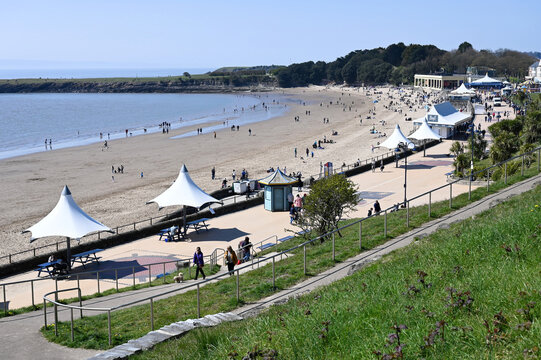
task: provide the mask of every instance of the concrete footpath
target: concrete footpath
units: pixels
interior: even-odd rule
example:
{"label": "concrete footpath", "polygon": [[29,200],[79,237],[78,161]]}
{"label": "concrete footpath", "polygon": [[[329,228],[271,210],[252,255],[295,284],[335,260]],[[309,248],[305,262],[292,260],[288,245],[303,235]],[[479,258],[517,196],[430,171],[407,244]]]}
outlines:
{"label": "concrete footpath", "polygon": [[[346,276],[355,270],[360,268],[365,264],[376,260],[394,250],[404,247],[413,242],[416,237],[427,235],[443,228],[448,228],[451,224],[468,218],[487,210],[509,198],[530,190],[541,183],[541,174],[511,186],[443,217],[432,221],[373,249],[340,263],[328,270],[290,288],[277,293],[264,299],[237,309],[232,312],[244,317],[255,315],[271,305],[285,302],[288,298],[301,295],[321,286],[327,285]],[[0,347],[2,351],[2,358],[11,359],[78,359],[91,357],[101,352],[89,350],[67,348],[49,342],[43,338],[39,331],[44,322],[42,310],[34,312],[0,319],[2,334],[0,338]],[[179,286],[177,283],[136,291],[92,299],[83,303],[87,306],[102,307],[109,307],[148,297]],[[64,321],[69,319],[69,312],[62,309],[59,313],[59,318]],[[48,312],[48,323],[54,319],[51,308]]]}

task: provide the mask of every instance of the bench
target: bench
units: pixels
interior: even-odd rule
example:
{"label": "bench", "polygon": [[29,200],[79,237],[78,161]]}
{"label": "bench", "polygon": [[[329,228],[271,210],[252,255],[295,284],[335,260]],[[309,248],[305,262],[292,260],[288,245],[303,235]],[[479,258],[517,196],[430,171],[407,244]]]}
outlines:
{"label": "bench", "polygon": [[57,274],[58,270],[54,267],[62,261],[59,259],[51,262],[48,262],[37,265],[39,267],[38,268],[34,270],[39,272],[37,276],[39,277],[42,271],[43,271],[49,274],[49,276],[53,276]]}
{"label": "bench", "polygon": [[165,236],[165,242],[171,241],[175,239],[176,236],[179,241],[184,237],[184,234],[181,227],[173,226],[173,227],[160,230],[158,234],[160,236],[159,238],[160,242]]}
{"label": "bench", "polygon": [[295,237],[291,235],[289,236],[288,236],[278,239],[279,242],[283,242],[291,239]]}
{"label": "bench", "polygon": [[191,227],[192,228],[198,233],[200,229],[204,229],[203,228],[208,231],[208,226],[205,222],[211,219],[207,218],[202,218],[192,221],[188,222],[186,225],[186,229],[190,228]]}
{"label": "bench", "polygon": [[81,263],[85,268],[85,264],[90,262],[94,262],[99,263],[99,259],[101,259],[101,257],[96,256],[96,253],[99,252],[103,251],[103,249],[93,249],[95,250],[91,250],[77,254],[71,256],[71,266],[73,266],[76,262]]}
{"label": "bench", "polygon": [[264,250],[269,248],[277,244],[271,243],[267,243],[258,247],[260,250]]}

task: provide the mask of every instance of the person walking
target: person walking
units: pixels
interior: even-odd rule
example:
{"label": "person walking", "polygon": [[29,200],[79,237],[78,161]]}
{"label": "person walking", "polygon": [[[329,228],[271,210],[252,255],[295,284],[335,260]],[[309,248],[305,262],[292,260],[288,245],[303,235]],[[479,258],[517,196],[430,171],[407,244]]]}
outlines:
{"label": "person walking", "polygon": [[232,176],[233,182],[236,178],[236,173],[234,169],[233,168],[232,174]]}
{"label": "person walking", "polygon": [[214,180],[215,178],[215,167],[213,167],[211,171],[211,179]]}
{"label": "person walking", "polygon": [[203,278],[203,281],[206,277],[203,270],[204,264],[204,257],[200,247],[197,247],[193,259],[193,263],[196,268],[195,280],[199,279],[197,278],[200,272]]}
{"label": "person walking", "polygon": [[299,213],[302,207],[302,199],[298,193],[294,201],[295,210]]}
{"label": "person walking", "polygon": [[234,275],[234,268],[238,261],[236,254],[233,250],[231,246],[228,246],[225,254],[224,255],[224,261],[225,265],[227,265],[230,276]]}
{"label": "person walking", "polygon": [[382,158],[380,165],[380,171],[383,172],[384,168],[383,160]]}
{"label": "person walking", "polygon": [[376,164],[374,159],[372,159],[371,166],[372,172],[376,172],[375,171]]}
{"label": "person walking", "polygon": [[381,207],[378,200],[376,200],[374,204],[374,210],[375,214],[379,214],[381,211]]}

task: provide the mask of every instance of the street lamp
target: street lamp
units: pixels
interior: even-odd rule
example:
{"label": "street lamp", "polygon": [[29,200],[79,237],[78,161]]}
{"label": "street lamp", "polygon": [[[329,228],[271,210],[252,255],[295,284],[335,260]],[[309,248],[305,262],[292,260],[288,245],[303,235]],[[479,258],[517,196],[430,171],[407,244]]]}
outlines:
{"label": "street lamp", "polygon": [[405,208],[407,204],[407,154],[408,156],[407,151],[414,148],[414,144],[410,142],[410,143],[399,142],[395,150],[398,160],[398,154],[401,149],[404,153],[405,165],[404,170],[405,168],[404,177],[404,201],[402,206]]}
{"label": "street lamp", "polygon": [[469,179],[469,200],[471,200],[471,187],[473,179],[474,161],[474,133],[476,132],[475,127],[473,120],[472,121],[468,127],[467,131],[470,135],[471,145],[470,149],[471,151],[470,174]]}

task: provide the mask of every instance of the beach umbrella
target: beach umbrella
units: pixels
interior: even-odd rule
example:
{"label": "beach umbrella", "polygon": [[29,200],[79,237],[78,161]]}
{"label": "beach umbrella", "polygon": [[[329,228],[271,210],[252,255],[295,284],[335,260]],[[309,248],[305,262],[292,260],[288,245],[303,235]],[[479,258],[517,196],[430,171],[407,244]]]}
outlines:
{"label": "beach umbrella", "polygon": [[426,140],[440,140],[442,137],[431,129],[426,120],[424,117],[421,125],[414,133],[409,136],[409,138],[423,141],[423,148],[424,152],[423,156],[426,156]]}
{"label": "beach umbrella", "polygon": [[201,208],[212,203],[223,203],[206,193],[195,184],[191,178],[185,165],[183,163],[178,176],[174,183],[160,195],[152,200],[148,201],[147,204],[153,203],[157,203],[160,209],[167,206],[179,205],[183,207],[184,230],[186,227],[186,208],[188,207]]}
{"label": "beach umbrella", "polygon": [[62,236],[67,238],[67,260],[68,270],[71,266],[71,256],[70,239],[78,239],[90,233],[98,231],[111,231],[109,228],[91,217],[87,214],[76,204],[68,187],[64,186],[60,198],[57,204],[50,213],[37,223],[31,227],[23,231],[23,233],[32,232],[31,242],[39,238],[50,236]]}

